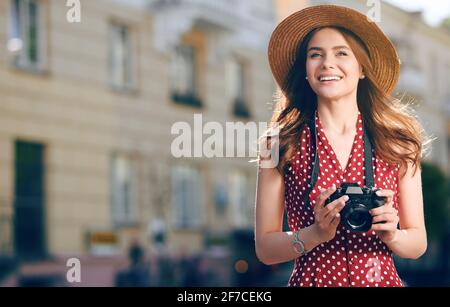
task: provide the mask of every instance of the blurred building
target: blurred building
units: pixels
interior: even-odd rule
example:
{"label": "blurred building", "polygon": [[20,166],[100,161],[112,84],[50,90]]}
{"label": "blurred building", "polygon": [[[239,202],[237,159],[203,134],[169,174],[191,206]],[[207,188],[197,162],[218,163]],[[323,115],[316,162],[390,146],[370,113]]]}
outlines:
{"label": "blurred building", "polygon": [[176,135],[170,134],[174,122],[186,122],[194,128],[194,114],[201,114],[203,122],[259,122],[269,120],[274,84],[266,59],[267,43],[276,20],[273,0],[187,0],[81,1],[81,22],[68,23],[69,9],[63,0],[9,0],[0,2],[0,41],[5,48],[0,48],[0,142],[2,150],[0,154],[0,251],[25,258],[39,258],[47,255],[110,254],[123,250],[130,240],[137,238],[147,246],[164,246],[171,250],[200,251],[205,245],[223,242],[231,229],[252,229],[256,170],[255,164],[249,163],[250,158],[205,158],[175,159],[171,153],[171,144]]}
{"label": "blurred building", "polygon": [[[271,117],[273,94],[276,88],[267,63],[267,46],[270,35],[279,20],[307,5],[326,3],[342,4],[367,12],[366,0],[332,1],[250,0],[114,0],[81,1],[81,22],[69,23],[65,0],[5,0],[0,2],[0,54],[0,164],[0,255],[15,255],[21,258],[41,258],[49,255],[114,254],[122,252],[136,238],[146,246],[171,252],[196,252],[212,246],[224,246],[235,229],[238,237],[253,230],[256,165],[248,162],[252,158],[175,158],[170,151],[177,132],[172,130],[174,123],[186,122],[195,142],[199,133],[205,142],[208,134],[194,124],[194,114],[201,114],[202,124],[217,122],[224,128],[226,122],[264,123]],[[450,39],[448,33],[425,25],[418,16],[382,2],[381,26],[397,46],[402,62],[402,74],[398,90],[415,97],[420,117],[429,133],[437,137],[430,159],[450,172],[450,125],[449,121],[450,89],[446,80],[450,67]],[[245,142],[248,138],[240,138],[237,142]]]}
{"label": "blurred building", "polygon": [[275,2],[276,8],[276,12],[277,22],[280,22],[290,15],[294,12],[298,11],[310,5],[308,0],[276,0]]}

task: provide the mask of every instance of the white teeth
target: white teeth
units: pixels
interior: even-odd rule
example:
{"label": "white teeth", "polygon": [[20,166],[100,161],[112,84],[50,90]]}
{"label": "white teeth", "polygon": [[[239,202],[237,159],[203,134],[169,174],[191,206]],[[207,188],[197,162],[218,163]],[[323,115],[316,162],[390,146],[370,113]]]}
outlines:
{"label": "white teeth", "polygon": [[341,77],[337,76],[331,76],[329,77],[320,77],[320,81],[329,81],[336,80],[338,81],[342,79]]}

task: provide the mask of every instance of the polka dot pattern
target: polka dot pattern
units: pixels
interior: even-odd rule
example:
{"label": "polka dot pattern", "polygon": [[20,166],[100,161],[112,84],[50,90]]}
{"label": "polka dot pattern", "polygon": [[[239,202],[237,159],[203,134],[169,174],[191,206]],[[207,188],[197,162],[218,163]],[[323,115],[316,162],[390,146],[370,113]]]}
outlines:
{"label": "polka dot pattern", "polygon": [[[288,286],[298,287],[403,287],[402,283],[395,268],[392,256],[392,251],[370,230],[365,233],[354,233],[339,224],[335,238],[318,246],[305,255],[296,259],[293,271],[288,282]],[[313,207],[322,187],[326,189],[334,185],[339,186],[344,182],[355,182],[362,186],[364,185],[364,141],[362,117],[359,113],[356,125],[357,130],[348,163],[345,170],[341,168],[336,155],[326,137],[316,111],[316,127],[318,135],[318,150],[320,169],[318,179],[309,196],[310,203],[306,207],[303,199],[309,190],[314,160],[314,147],[310,144],[311,136],[309,127],[305,127],[301,134],[299,150],[291,159],[288,164],[284,179],[285,185],[285,203],[289,227],[293,231],[307,227],[314,223]],[[398,211],[398,167],[389,164],[378,158],[374,152],[372,163],[374,171],[375,187],[383,189],[395,191],[394,206]]]}

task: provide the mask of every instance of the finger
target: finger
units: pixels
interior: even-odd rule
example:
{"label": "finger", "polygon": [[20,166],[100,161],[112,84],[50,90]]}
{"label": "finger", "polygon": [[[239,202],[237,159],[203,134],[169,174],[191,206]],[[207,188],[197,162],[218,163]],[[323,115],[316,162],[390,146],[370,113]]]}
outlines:
{"label": "finger", "polygon": [[392,201],[386,204],[387,211],[386,209],[386,211],[390,213],[394,214],[396,210],[395,210],[393,201]]}
{"label": "finger", "polygon": [[336,187],[333,183],[332,187],[329,188],[325,190],[321,190],[321,193],[316,200],[316,205],[314,206],[318,208],[316,209],[320,209],[324,207],[325,201],[327,199],[335,192],[336,188]]}
{"label": "finger", "polygon": [[391,223],[386,223],[384,224],[372,224],[372,225],[371,229],[375,231],[392,231],[397,229],[397,224]]}
{"label": "finger", "polygon": [[332,224],[333,219],[339,214],[339,211],[343,208],[337,207],[331,212],[326,215],[323,219],[323,224],[328,225]]}
{"label": "finger", "polygon": [[387,197],[393,197],[395,193],[391,190],[383,189],[381,189],[376,192],[376,193],[378,196]]}
{"label": "finger", "polygon": [[339,226],[340,220],[340,215],[338,212],[334,217],[330,224],[333,228],[337,228],[338,224]]}
{"label": "finger", "polygon": [[385,205],[375,208],[369,211],[372,216],[374,216],[381,215],[381,214],[394,212],[393,203],[394,202],[390,202]]}
{"label": "finger", "polygon": [[392,223],[396,221],[396,215],[393,213],[384,213],[386,214],[382,214],[374,217],[373,216],[372,223],[378,223],[383,222],[388,223]]}
{"label": "finger", "polygon": [[335,200],[327,205],[326,206],[326,207],[321,209],[319,213],[320,219],[321,222],[322,220],[325,224],[329,224],[335,215],[342,210],[345,205],[345,202],[349,199],[348,196],[344,196],[340,198]]}
{"label": "finger", "polygon": [[376,195],[384,198],[385,203],[392,201],[393,197],[389,191],[390,190],[380,190],[376,192]]}
{"label": "finger", "polygon": [[393,198],[395,194],[393,191],[389,190],[378,190],[376,193],[377,196],[386,197],[386,202],[392,201]]}
{"label": "finger", "polygon": [[316,211],[314,214],[314,220],[317,222],[321,222],[323,219],[325,212],[322,210],[318,210],[320,211]]}
{"label": "finger", "polygon": [[349,197],[345,195],[341,197],[328,204],[323,208],[319,209],[315,216],[317,221],[320,221],[326,224],[329,224],[335,215],[342,210],[345,205],[345,203],[349,198]]}
{"label": "finger", "polygon": [[345,206],[346,202],[349,198],[346,195],[340,198],[327,205],[324,211],[326,211],[324,218],[329,220],[330,223],[331,221],[335,215],[341,211]]}
{"label": "finger", "polygon": [[322,194],[327,190],[324,189],[320,189],[320,195],[316,198],[315,203],[315,207],[314,205],[313,212],[315,213],[320,210],[323,206],[322,202],[321,201],[322,197],[321,199]]}

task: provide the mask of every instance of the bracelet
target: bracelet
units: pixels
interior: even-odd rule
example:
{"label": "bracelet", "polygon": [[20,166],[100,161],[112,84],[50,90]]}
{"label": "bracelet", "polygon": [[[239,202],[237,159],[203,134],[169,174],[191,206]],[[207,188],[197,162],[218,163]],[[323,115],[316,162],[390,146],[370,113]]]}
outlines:
{"label": "bracelet", "polygon": [[305,254],[309,251],[306,251],[305,245],[303,241],[299,239],[299,235],[298,231],[295,231],[293,236],[294,236],[292,243],[294,251],[300,256],[306,255]]}

